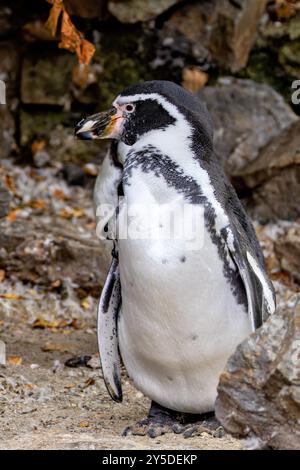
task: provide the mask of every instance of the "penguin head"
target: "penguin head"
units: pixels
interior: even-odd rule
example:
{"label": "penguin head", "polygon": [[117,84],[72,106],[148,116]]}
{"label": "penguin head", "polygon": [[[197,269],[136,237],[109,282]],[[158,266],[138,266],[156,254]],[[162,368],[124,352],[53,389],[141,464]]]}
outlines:
{"label": "penguin head", "polygon": [[184,122],[190,126],[192,130],[200,129],[206,140],[211,142],[213,134],[211,120],[205,105],[196,96],[174,83],[166,81],[150,81],[139,84],[132,85],[125,89],[114,101],[111,109],[88,117],[80,121],[75,128],[75,135],[82,139],[113,139],[121,141],[130,146],[147,134],[155,130],[165,131],[170,126],[175,126]]}

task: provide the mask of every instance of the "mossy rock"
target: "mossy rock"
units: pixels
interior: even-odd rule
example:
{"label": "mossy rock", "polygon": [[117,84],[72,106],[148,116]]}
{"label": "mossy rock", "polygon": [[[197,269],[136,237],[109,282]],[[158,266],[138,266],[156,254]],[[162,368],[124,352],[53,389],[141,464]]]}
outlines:
{"label": "mossy rock", "polygon": [[152,47],[150,38],[145,35],[141,27],[122,28],[118,31],[105,32],[102,37],[100,49],[97,50],[93,61],[102,65],[103,71],[100,78],[99,87],[100,100],[99,109],[105,109],[110,106],[115,97],[125,88],[130,84],[154,78],[154,74],[149,65],[149,55]]}
{"label": "mossy rock", "polygon": [[299,40],[284,44],[281,48],[279,54],[279,60],[282,65],[288,74],[289,74],[296,78],[300,77],[300,40]]}
{"label": "mossy rock", "polygon": [[55,105],[64,106],[69,99],[70,88],[72,69],[76,63],[76,59],[75,55],[55,49],[43,52],[41,45],[39,48],[29,51],[23,62],[21,78],[21,99],[23,103],[28,104]]}
{"label": "mossy rock", "polygon": [[73,163],[80,164],[89,162],[93,162],[97,163],[101,161],[106,147],[102,142],[96,141],[81,141],[74,138],[74,128],[76,123],[80,118],[80,116],[62,112],[52,111],[31,111],[21,110],[20,117],[20,134],[21,146],[30,148],[31,143],[37,140],[41,140],[45,141],[45,145],[44,149],[50,156],[52,161],[58,161],[66,163]]}

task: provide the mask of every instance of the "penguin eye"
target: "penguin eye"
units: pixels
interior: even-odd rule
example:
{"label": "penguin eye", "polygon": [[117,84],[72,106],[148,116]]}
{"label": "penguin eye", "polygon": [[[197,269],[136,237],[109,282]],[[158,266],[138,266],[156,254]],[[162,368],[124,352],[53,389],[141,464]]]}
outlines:
{"label": "penguin eye", "polygon": [[128,104],[125,106],[125,110],[129,113],[133,112],[135,108],[136,107],[132,104]]}

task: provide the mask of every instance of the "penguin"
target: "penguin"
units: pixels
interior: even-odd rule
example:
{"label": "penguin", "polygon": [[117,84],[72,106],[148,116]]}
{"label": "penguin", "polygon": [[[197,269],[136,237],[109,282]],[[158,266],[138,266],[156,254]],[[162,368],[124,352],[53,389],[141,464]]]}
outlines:
{"label": "penguin", "polygon": [[[96,114],[81,120],[75,128],[76,137],[83,139],[111,139],[111,146],[95,184],[94,199],[100,237],[113,239],[112,261],[99,303],[98,314],[98,338],[103,374],[107,389],[113,400],[122,401],[120,364],[123,363],[136,388],[152,400],[148,418],[138,423],[150,436],[159,435],[155,430],[180,421],[180,417],[208,416],[213,413],[219,377],[228,359],[240,343],[275,311],[275,296],[273,287],[266,273],[263,255],[252,224],[213,150],[213,125],[205,104],[195,95],[172,82],[158,80],[131,85],[116,97],[110,110]],[[125,205],[127,216],[137,203],[142,207],[155,207],[154,216],[139,216],[139,226],[143,228],[150,220],[159,221],[159,229],[168,221],[168,211],[175,207],[192,209],[197,214],[201,236],[196,243],[188,244],[184,232],[178,237],[164,237],[158,229],[155,236],[138,237],[122,236],[115,228]],[[183,211],[178,210],[175,214],[180,225],[183,221]],[[104,218],[100,209],[110,207],[109,215]]]}

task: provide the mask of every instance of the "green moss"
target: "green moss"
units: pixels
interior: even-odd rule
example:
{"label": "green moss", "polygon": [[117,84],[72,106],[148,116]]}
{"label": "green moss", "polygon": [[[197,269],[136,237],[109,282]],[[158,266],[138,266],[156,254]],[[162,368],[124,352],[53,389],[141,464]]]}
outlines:
{"label": "green moss", "polygon": [[99,109],[104,109],[110,106],[115,96],[130,84],[154,78],[153,73],[148,65],[149,61],[148,57],[151,47],[149,40],[146,35],[143,35],[140,28],[134,27],[129,30],[128,28],[122,29],[118,32],[108,32],[103,35],[101,43],[101,48],[96,53],[93,61],[100,63],[103,69],[100,79],[99,87],[100,101]]}
{"label": "green moss", "polygon": [[279,54],[279,60],[282,65],[288,74],[296,78],[300,77],[300,40],[296,41],[284,44],[281,48]]}
{"label": "green moss", "polygon": [[21,88],[21,98],[23,103],[30,104],[40,104],[59,105],[63,106],[68,97],[71,80],[72,69],[76,62],[76,58],[73,54],[50,50],[47,54],[41,54],[40,50],[36,51],[32,50],[25,59],[22,67]]}

